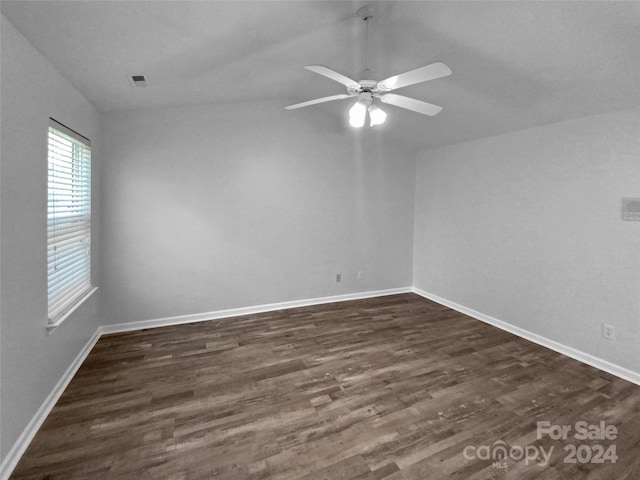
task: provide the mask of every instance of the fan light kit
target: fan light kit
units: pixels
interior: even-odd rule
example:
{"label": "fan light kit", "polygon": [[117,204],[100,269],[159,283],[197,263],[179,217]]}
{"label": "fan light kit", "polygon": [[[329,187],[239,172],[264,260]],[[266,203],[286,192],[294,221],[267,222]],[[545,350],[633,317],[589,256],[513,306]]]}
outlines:
{"label": "fan light kit", "polygon": [[[440,62],[436,62],[380,81],[370,80],[364,80],[356,81],[325,66],[319,65],[312,65],[303,67],[306,69],[340,83],[346,87],[347,93],[329,96],[287,106],[285,109],[291,110],[321,103],[355,97],[358,99],[349,110],[349,122],[351,126],[358,128],[364,127],[368,112],[371,126],[379,125],[385,122],[387,114],[373,102],[377,98],[380,102],[393,105],[425,115],[433,116],[439,113],[443,108],[439,106],[415,99],[389,92],[400,88],[451,75],[451,71],[448,66]],[[367,23],[372,17],[372,6],[368,5],[358,10],[358,16]],[[365,41],[365,64],[366,62],[366,39]],[[365,72],[369,71],[365,67]]]}

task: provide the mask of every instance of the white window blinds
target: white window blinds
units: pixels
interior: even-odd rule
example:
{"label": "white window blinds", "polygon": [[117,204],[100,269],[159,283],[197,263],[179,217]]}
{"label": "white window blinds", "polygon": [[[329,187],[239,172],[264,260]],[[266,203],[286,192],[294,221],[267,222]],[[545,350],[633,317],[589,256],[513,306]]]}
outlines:
{"label": "white window blinds", "polygon": [[91,152],[89,140],[51,119],[48,136],[48,284],[48,311],[49,323],[54,324],[62,320],[65,315],[91,291],[90,253],[91,235]]}

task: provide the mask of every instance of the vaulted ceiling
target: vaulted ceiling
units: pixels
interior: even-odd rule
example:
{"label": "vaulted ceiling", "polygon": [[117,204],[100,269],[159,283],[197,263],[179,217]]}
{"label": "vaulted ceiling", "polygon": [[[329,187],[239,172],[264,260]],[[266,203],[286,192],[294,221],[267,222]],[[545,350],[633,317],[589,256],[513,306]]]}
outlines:
{"label": "vaulted ceiling", "polygon": [[[2,14],[101,111],[198,104],[270,101],[268,105],[284,105],[344,92],[342,85],[303,69],[304,65],[321,64],[359,80],[366,66],[377,80],[440,60],[454,71],[451,76],[402,89],[399,93],[443,106],[444,111],[432,118],[383,104],[390,117],[383,127],[388,135],[416,149],[445,145],[557,121],[640,105],[640,2],[414,1],[372,1],[374,14],[365,37],[365,23],[355,14],[365,1],[111,1],[89,0],[7,1],[1,2]],[[335,122],[338,128],[346,128],[346,112],[353,101],[343,100],[288,112],[304,121]],[[135,90],[127,79],[131,75],[145,74],[151,85]]]}

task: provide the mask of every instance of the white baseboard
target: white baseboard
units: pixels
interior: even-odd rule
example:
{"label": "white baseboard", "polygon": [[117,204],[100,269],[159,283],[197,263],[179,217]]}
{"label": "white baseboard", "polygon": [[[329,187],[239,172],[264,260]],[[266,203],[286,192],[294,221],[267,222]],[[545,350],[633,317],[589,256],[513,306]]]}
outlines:
{"label": "white baseboard", "polygon": [[234,317],[252,314],[316,305],[377,297],[412,292],[412,287],[397,288],[356,293],[283,302],[231,309],[195,314],[178,316],[101,326],[100,334],[118,333],[137,330],[213,320],[217,319]]}
{"label": "white baseboard", "polygon": [[102,334],[116,333],[151,328],[212,320],[293,308],[362,299],[412,292],[469,316],[504,330],[604,371],[634,383],[640,385],[640,373],[635,372],[546,338],[450,301],[414,287],[398,288],[285,302],[209,312],[198,314],[169,317],[135,322],[100,326],[73,361],[38,410],[0,465],[0,480],[7,480],[31,441],[77,371]]}
{"label": "white baseboard", "polygon": [[234,309],[222,310],[198,314],[171,317],[111,325],[104,325],[99,327],[68,368],[38,410],[0,465],[0,480],[7,480],[44,421],[87,356],[102,335],[143,329],[204,321],[306,306],[370,298],[412,292],[412,287],[399,288],[373,291],[276,303]]}
{"label": "white baseboard", "polygon": [[87,356],[99,339],[101,335],[99,327],[72,362],[44,401],[4,459],[0,465],[0,480],[7,480],[18,463],[20,459],[56,403]]}
{"label": "white baseboard", "polygon": [[412,292],[447,307],[525,339],[545,347],[606,372],[638,385],[640,385],[640,373],[636,372],[560,343],[477,311],[420,289],[413,287]]}

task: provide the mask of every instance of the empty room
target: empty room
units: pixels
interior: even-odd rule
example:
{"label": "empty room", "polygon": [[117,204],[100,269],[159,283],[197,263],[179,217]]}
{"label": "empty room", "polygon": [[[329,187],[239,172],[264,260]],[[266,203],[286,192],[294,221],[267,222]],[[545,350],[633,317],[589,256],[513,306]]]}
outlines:
{"label": "empty room", "polygon": [[0,480],[207,480],[320,480],[543,479],[636,480],[640,478],[640,1],[408,1],[2,0],[0,128]]}

